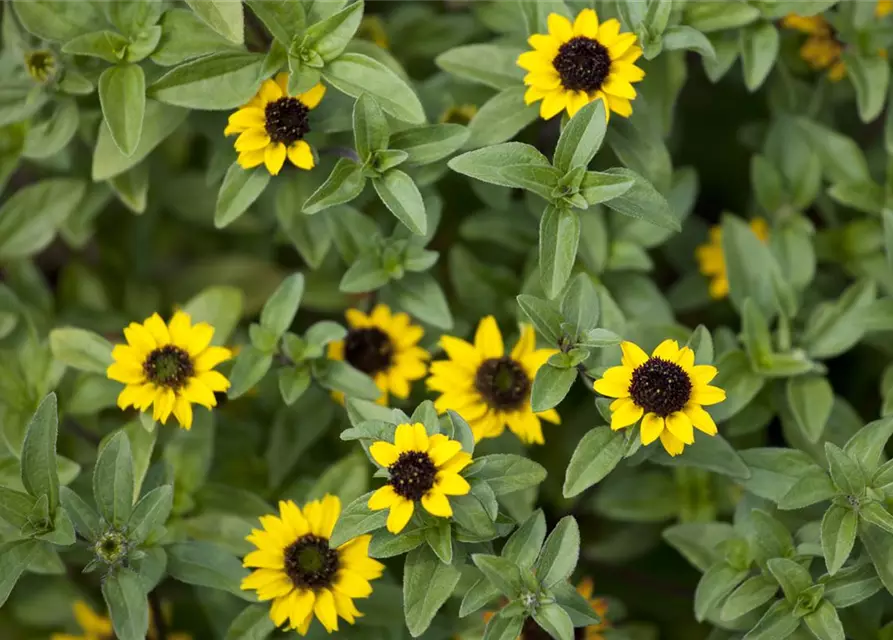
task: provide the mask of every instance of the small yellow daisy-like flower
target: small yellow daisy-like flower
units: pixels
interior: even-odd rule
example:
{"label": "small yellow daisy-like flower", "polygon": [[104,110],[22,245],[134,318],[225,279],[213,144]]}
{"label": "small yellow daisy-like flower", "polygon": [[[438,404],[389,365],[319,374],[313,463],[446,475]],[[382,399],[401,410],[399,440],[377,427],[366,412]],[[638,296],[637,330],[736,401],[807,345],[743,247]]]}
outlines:
{"label": "small yellow daisy-like flower", "polygon": [[[709,234],[709,240],[706,244],[698,246],[695,254],[699,264],[699,271],[710,279],[709,292],[712,298],[720,300],[728,296],[729,288],[725,258],[722,243],[722,228],[718,225],[711,228]],[[754,218],[750,220],[749,225],[754,234],[764,243],[768,241],[769,231],[767,222],[761,218]]]}
{"label": "small yellow daisy-like flower", "polygon": [[875,16],[881,18],[885,17],[893,12],[893,0],[878,0],[875,9]]}
{"label": "small yellow daisy-like flower", "polygon": [[212,409],[218,403],[213,393],[226,391],[231,383],[213,367],[233,357],[229,349],[210,345],[215,329],[203,321],[192,326],[190,315],[182,311],[177,311],[167,326],[157,313],[141,323],[132,323],[123,331],[128,344],[115,346],[112,352],[114,363],[107,368],[107,378],[126,384],[116,402],[121,410],[133,406],[143,412],[154,404],[153,419],[165,424],[172,412],[184,429],[191,429],[193,417],[192,402]]}
{"label": "small yellow daisy-like flower", "polygon": [[571,118],[582,107],[595,100],[604,100],[607,118],[612,111],[625,118],[632,114],[631,100],[635,99],[637,94],[632,84],[645,78],[645,72],[634,64],[642,54],[642,49],[636,45],[637,37],[632,33],[620,33],[621,24],[613,18],[600,24],[594,9],[583,9],[572,23],[563,16],[553,13],[548,16],[548,34],[534,34],[527,40],[534,50],[520,54],[517,64],[529,72],[523,80],[529,88],[524,96],[527,105],[542,100],[539,113],[543,119],[549,119],[566,109]]}
{"label": "small yellow daisy-like flower", "polygon": [[641,442],[647,446],[659,438],[667,453],[673,456],[679,455],[686,446],[694,443],[693,427],[710,436],[717,434],[717,428],[711,416],[701,406],[722,402],[727,396],[722,389],[708,384],[717,375],[717,369],[709,365],[694,365],[695,353],[688,347],[680,348],[676,340],[664,340],[649,356],[635,344],[627,341],[621,343],[622,364],[608,369],[601,378],[594,382],[594,388],[598,393],[617,399],[609,405],[612,413],[611,428],[616,430],[630,426],[641,420]]}
{"label": "small yellow daisy-like flower", "polygon": [[[63,633],[52,633],[49,640],[114,640],[115,636],[112,624],[109,618],[98,614],[85,602],[81,600],[76,600],[73,605],[72,609],[75,620],[82,633],[78,635]],[[166,640],[192,640],[191,634],[167,630],[165,636]],[[150,609],[149,631],[148,629],[147,640],[156,640],[158,633],[153,613]],[[169,621],[169,608],[165,607],[164,619]]]}
{"label": "small yellow daisy-like flower", "polygon": [[427,387],[442,394],[434,403],[440,413],[451,409],[460,414],[469,424],[477,441],[500,436],[506,426],[523,442],[529,444],[544,444],[541,419],[560,425],[560,417],[554,409],[534,414],[530,404],[530,392],[535,374],[556,351],[552,349],[537,349],[535,332],[530,325],[522,325],[519,340],[508,355],[505,351],[502,335],[494,318],[489,316],[481,320],[477,329],[473,345],[457,337],[443,336],[439,342],[451,360],[433,362]]}
{"label": "small yellow daisy-like flower", "polygon": [[819,71],[827,70],[829,79],[834,82],[841,80],[846,74],[846,67],[841,58],[844,46],[837,38],[832,26],[822,15],[808,16],[802,16],[795,14],[790,14],[780,21],[785,28],[792,29],[808,35],[808,37],[800,49],[800,57],[813,69]]}
{"label": "small yellow daisy-like flower", "polygon": [[425,426],[420,423],[398,425],[393,442],[377,441],[370,446],[369,453],[377,463],[388,469],[389,477],[387,484],[375,491],[368,501],[368,507],[372,510],[390,509],[387,521],[387,530],[395,534],[401,532],[413,515],[416,502],[421,502],[422,507],[432,515],[440,517],[451,517],[453,512],[447,496],[456,496],[468,494],[471,486],[459,473],[472,462],[471,454],[463,451],[460,443],[442,434],[428,435]]}
{"label": "small yellow daisy-like flower", "polygon": [[289,73],[278,73],[274,81],[270,79],[264,81],[255,97],[230,116],[223,134],[228,135],[240,134],[233,145],[239,154],[237,161],[241,167],[248,169],[264,164],[271,175],[278,175],[287,157],[297,168],[309,170],[315,166],[313,152],[304,138],[310,131],[309,112],[318,106],[327,89],[320,82],[304,93],[294,96],[288,96],[287,88]]}
{"label": "small yellow daisy-like flower", "polygon": [[369,557],[368,550],[371,535],[362,535],[332,549],[328,542],[342,509],[338,496],[326,495],[323,499],[309,502],[301,509],[292,501],[279,501],[279,515],[267,515],[259,518],[263,529],[254,529],[246,539],[258,548],[244,557],[243,566],[256,569],[240,583],[243,590],[256,590],[259,601],[271,601],[270,618],[278,628],[286,624],[304,637],[315,615],[329,633],[337,631],[339,617],[351,624],[361,615],[352,600],[369,597],[373,590],[370,582],[382,576],[383,565]]}
{"label": "small yellow daisy-like flower", "polygon": [[44,83],[52,77],[56,70],[56,60],[52,52],[48,50],[34,50],[26,53],[24,57],[25,68],[31,78],[37,82]]}
{"label": "small yellow daisy-like flower", "polygon": [[440,122],[444,123],[459,124],[464,126],[469,124],[477,113],[478,109],[476,105],[470,104],[452,105],[444,111],[440,117]]}
{"label": "small yellow daisy-like flower", "polygon": [[[392,313],[389,307],[379,303],[368,315],[356,309],[348,309],[345,314],[349,330],[344,340],[330,343],[328,347],[328,359],[347,361],[355,368],[371,376],[382,393],[377,403],[386,405],[390,394],[403,400],[409,396],[411,382],[423,378],[427,370],[426,363],[431,354],[417,345],[425,333],[421,327],[412,323],[408,314],[402,312]],[[341,399],[344,394],[336,394],[336,398]]]}

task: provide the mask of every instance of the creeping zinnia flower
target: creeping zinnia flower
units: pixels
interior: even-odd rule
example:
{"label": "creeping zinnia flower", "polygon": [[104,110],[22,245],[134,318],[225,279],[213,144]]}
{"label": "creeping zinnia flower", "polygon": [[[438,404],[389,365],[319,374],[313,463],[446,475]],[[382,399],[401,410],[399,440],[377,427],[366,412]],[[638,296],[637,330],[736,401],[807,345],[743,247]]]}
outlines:
{"label": "creeping zinnia flower", "polygon": [[846,67],[841,58],[843,47],[830,23],[822,15],[808,16],[802,16],[795,14],[790,14],[780,21],[785,28],[792,29],[808,35],[807,39],[800,48],[800,57],[813,69],[817,71],[827,70],[829,79],[834,82],[841,80],[846,75]]}
{"label": "creeping zinnia flower", "polygon": [[344,340],[331,343],[328,348],[328,358],[335,360],[344,360],[357,369],[371,376],[382,393],[378,403],[386,406],[389,393],[398,398],[406,399],[410,392],[410,383],[425,376],[427,369],[426,362],[431,356],[417,344],[425,334],[421,327],[411,323],[409,316],[404,312],[392,313],[389,307],[379,303],[368,315],[356,309],[350,309],[345,313],[349,330]]}
{"label": "creeping zinnia flower", "polygon": [[240,583],[243,590],[256,590],[259,601],[272,601],[270,616],[276,627],[286,625],[305,636],[315,615],[329,633],[337,631],[339,617],[351,624],[361,615],[352,600],[368,597],[373,591],[370,581],[381,577],[383,565],[369,557],[368,550],[371,535],[361,535],[333,549],[328,543],[341,511],[340,499],[328,494],[322,500],[309,502],[301,509],[292,501],[279,501],[279,515],[267,515],[260,518],[263,529],[254,529],[246,539],[258,548],[244,557],[243,565],[256,569]]}
{"label": "creeping zinnia flower", "polygon": [[578,14],[573,24],[565,17],[553,13],[548,16],[548,34],[533,34],[528,41],[534,50],[519,55],[518,65],[529,72],[523,80],[529,88],[525,95],[526,105],[541,100],[540,113],[542,118],[549,119],[566,109],[571,118],[581,107],[595,100],[604,100],[606,117],[613,111],[626,118],[632,113],[631,100],[635,99],[637,94],[631,83],[641,81],[646,73],[634,64],[642,54],[642,49],[636,45],[636,35],[632,33],[620,33],[620,23],[612,18],[600,24],[596,12],[591,9],[585,9]]}
{"label": "creeping zinnia flower", "polygon": [[442,394],[434,403],[439,412],[454,410],[468,422],[476,439],[499,437],[507,426],[525,444],[544,444],[541,419],[559,425],[560,417],[554,409],[534,414],[530,404],[532,382],[538,370],[556,351],[552,349],[537,349],[535,333],[530,325],[522,325],[520,338],[510,353],[506,353],[499,327],[491,315],[481,320],[476,332],[473,345],[457,337],[443,336],[439,342],[451,360],[433,362],[427,387]]}
{"label": "creeping zinnia flower", "polygon": [[390,509],[387,521],[387,529],[394,534],[401,532],[413,515],[416,502],[420,502],[426,511],[437,517],[451,517],[453,512],[448,497],[468,494],[471,486],[459,473],[471,463],[471,455],[463,451],[460,443],[442,434],[428,435],[424,424],[400,424],[395,431],[394,443],[379,440],[370,446],[369,453],[377,463],[388,469],[389,481],[369,498],[368,507],[372,510]]}
{"label": "creeping zinnia flower", "polygon": [[878,0],[875,9],[875,15],[880,18],[886,17],[888,15],[893,12],[893,0]]}
{"label": "creeping zinnia flower", "polygon": [[279,73],[274,80],[265,80],[255,97],[230,116],[224,135],[240,134],[234,145],[239,155],[237,161],[242,168],[250,169],[263,163],[273,176],[279,173],[287,156],[295,167],[308,170],[316,166],[311,148],[304,138],[310,130],[309,111],[317,107],[325,93],[326,87],[319,83],[304,93],[290,97],[287,91],[288,73]]}
{"label": "creeping zinnia flower", "polygon": [[47,82],[54,74],[56,70],[56,61],[52,52],[48,50],[34,50],[26,53],[24,57],[25,68],[31,78],[38,82],[43,83]]}
{"label": "creeping zinnia flower", "polygon": [[[722,242],[722,228],[717,225],[710,229],[708,243],[698,246],[695,254],[699,264],[700,272],[710,279],[709,292],[714,299],[721,300],[729,295],[729,284],[727,276],[727,270]],[[764,243],[768,241],[769,230],[766,221],[761,218],[754,218],[750,220],[749,225],[754,234]]]}
{"label": "creeping zinnia flower", "polygon": [[156,312],[142,324],[132,323],[123,331],[128,344],[115,346],[111,354],[115,361],[107,370],[108,378],[127,385],[118,396],[117,405],[122,409],[132,406],[143,412],[154,405],[153,419],[165,424],[172,412],[184,429],[191,428],[193,417],[192,402],[210,408],[218,403],[213,393],[226,391],[231,383],[213,367],[233,357],[230,349],[210,345],[215,329],[203,321],[192,326],[190,315],[182,311],[177,311],[167,326]]}
{"label": "creeping zinnia flower", "polygon": [[722,389],[708,385],[718,372],[714,366],[694,364],[694,352],[688,347],[680,347],[675,340],[665,340],[655,349],[650,357],[638,346],[630,342],[621,342],[622,364],[608,369],[601,378],[594,382],[594,388],[598,393],[617,399],[609,405],[612,413],[611,428],[616,430],[630,426],[641,420],[641,442],[647,446],[659,438],[666,451],[672,456],[682,453],[685,445],[694,443],[693,426],[708,435],[716,435],[717,428],[711,416],[701,406],[722,402],[727,396]]}

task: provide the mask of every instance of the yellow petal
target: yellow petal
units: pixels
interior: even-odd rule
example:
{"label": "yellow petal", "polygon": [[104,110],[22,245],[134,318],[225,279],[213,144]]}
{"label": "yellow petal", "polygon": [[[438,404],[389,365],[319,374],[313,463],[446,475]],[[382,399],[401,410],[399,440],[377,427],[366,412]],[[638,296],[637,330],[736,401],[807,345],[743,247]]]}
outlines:
{"label": "yellow petal", "polygon": [[259,149],[261,150],[241,152],[237,158],[237,161],[240,167],[244,169],[250,169],[258,166],[264,162],[265,154],[265,149]]}
{"label": "yellow petal", "polygon": [[176,400],[176,396],[173,390],[169,389],[161,389],[155,399],[155,405],[153,415],[153,419],[164,424],[165,424],[173,410],[174,404]]}
{"label": "yellow petal", "polygon": [[563,43],[571,39],[574,35],[572,26],[569,20],[565,17],[556,13],[551,13],[547,19],[549,33]]}
{"label": "yellow petal", "polygon": [[126,339],[129,345],[137,352],[144,356],[156,348],[157,344],[151,333],[143,326],[137,323],[131,323],[128,327],[123,330]]}
{"label": "yellow petal", "polygon": [[528,43],[536,50],[548,56],[553,57],[557,54],[559,48],[562,43],[552,36],[545,34],[533,34],[528,39]]}
{"label": "yellow petal", "polygon": [[303,536],[310,532],[310,525],[300,508],[291,500],[281,500],[279,503],[280,517],[283,523],[289,528],[291,535],[295,538]]}
{"label": "yellow petal", "polygon": [[520,328],[520,334],[517,342],[511,352],[511,356],[513,360],[520,361],[529,355],[535,350],[536,344],[536,336],[535,331],[531,325],[527,324],[522,324]]}
{"label": "yellow petal", "polygon": [[691,368],[691,376],[697,385],[708,385],[718,373],[716,367],[709,365],[698,365]]}
{"label": "yellow petal", "polygon": [[109,379],[127,384],[139,384],[145,381],[145,374],[142,368],[135,364],[116,362],[107,367],[106,374]]}
{"label": "yellow petal", "polygon": [[644,414],[641,424],[641,440],[643,445],[648,445],[655,441],[661,434],[664,430],[665,419],[653,413]]}
{"label": "yellow petal", "polygon": [[200,322],[192,327],[191,334],[186,348],[190,356],[196,357],[201,353],[209,346],[215,331],[212,326],[205,322]]}
{"label": "yellow petal", "polygon": [[693,427],[690,418],[681,411],[670,414],[666,419],[666,428],[676,437],[685,444],[693,444],[694,440]]}
{"label": "yellow petal", "polygon": [[535,415],[542,420],[544,420],[553,424],[561,424],[561,418],[556,409],[550,409],[542,412],[537,412]]}
{"label": "yellow petal", "polygon": [[624,33],[617,36],[617,38],[609,45],[607,45],[610,58],[613,60],[621,58],[635,43],[637,38],[634,33]]}
{"label": "yellow petal", "polygon": [[492,316],[486,316],[480,321],[475,334],[474,344],[477,351],[483,359],[499,358],[503,356],[505,352],[501,333],[494,317]]}
{"label": "yellow petal", "polygon": [[188,400],[194,403],[199,404],[207,408],[215,407],[217,402],[212,391],[204,384],[197,379],[193,378],[188,382],[183,394]]}
{"label": "yellow petal", "polygon": [[213,392],[223,392],[229,389],[230,383],[228,379],[217,371],[205,371],[197,376],[199,381]]}
{"label": "yellow petal", "polygon": [[159,314],[155,313],[144,322],[144,326],[149,332],[155,340],[158,346],[162,346],[170,343],[171,341],[169,332],[166,325]]}
{"label": "yellow petal", "polygon": [[316,599],[316,595],[313,590],[306,589],[295,591],[295,595],[290,602],[289,619],[293,628],[298,627],[306,622],[309,626]]}
{"label": "yellow petal", "polygon": [[441,473],[448,474],[457,474],[471,463],[473,457],[468,452],[461,451],[439,468]]}
{"label": "yellow petal", "polygon": [[326,88],[322,83],[317,83],[316,85],[307,91],[297,96],[301,103],[305,105],[309,109],[314,109],[320,103],[326,92]]}
{"label": "yellow petal", "polygon": [[278,100],[284,96],[282,89],[277,85],[275,81],[267,79],[262,83],[258,93],[258,96],[261,100],[264,106],[268,103]]}
{"label": "yellow petal", "polygon": [[620,344],[622,355],[622,365],[634,369],[645,363],[648,359],[647,354],[639,347],[631,342],[625,341]]}
{"label": "yellow petal", "polygon": [[660,437],[661,443],[666,451],[671,456],[675,456],[681,454],[684,449],[684,444],[680,439],[675,436],[668,430],[661,431]]}
{"label": "yellow petal", "polygon": [[628,99],[634,99],[637,95],[636,91],[629,82],[616,74],[612,74],[602,86],[601,89],[604,93],[617,96]]}
{"label": "yellow petal", "polygon": [[611,95],[607,95],[603,94],[609,108],[606,111],[606,116],[609,116],[611,112],[616,113],[622,117],[629,117],[632,113],[632,106],[630,100],[622,97]]}
{"label": "yellow petal", "polygon": [[679,348],[677,341],[668,338],[659,344],[652,353],[652,358],[659,358],[669,362],[675,362],[678,356]]}
{"label": "yellow petal", "polygon": [[612,414],[611,415],[611,430],[617,430],[626,427],[635,423],[643,416],[643,409],[635,404],[630,398],[620,398],[611,405]]}
{"label": "yellow petal", "polygon": [[428,454],[435,466],[439,467],[445,463],[461,450],[461,445],[458,441],[452,440],[448,440],[430,448]]}
{"label": "yellow petal", "polygon": [[524,83],[532,87],[536,87],[544,91],[551,91],[560,87],[561,81],[557,73],[553,70],[544,72],[542,71],[530,72],[524,76]]}
{"label": "yellow petal", "polygon": [[335,577],[334,588],[345,595],[352,598],[364,598],[369,596],[372,592],[372,588],[369,582],[357,573],[349,570],[341,569]]}
{"label": "yellow petal", "polygon": [[422,505],[427,511],[433,515],[441,517],[448,517],[452,516],[453,511],[446,496],[442,493],[435,490],[431,490],[421,498]]}
{"label": "yellow petal", "polygon": [[309,170],[314,168],[315,163],[311,149],[308,143],[304,140],[300,140],[289,147],[287,151],[287,157],[292,164],[301,169]]}
{"label": "yellow petal", "polygon": [[264,151],[264,164],[271,175],[278,175],[284,163],[287,154],[285,145],[282,143],[275,143],[266,147]]}
{"label": "yellow petal", "polygon": [[374,511],[382,510],[390,507],[401,499],[390,484],[386,484],[375,491],[369,499],[367,504],[368,508]]}
{"label": "yellow petal", "polygon": [[510,430],[525,444],[544,444],[541,422],[528,406],[514,412],[506,414],[505,419]]}
{"label": "yellow petal", "polygon": [[695,357],[694,351],[686,346],[682,346],[679,351],[676,362],[686,373],[690,373],[694,365]]}
{"label": "yellow petal", "polygon": [[[595,391],[605,396],[615,398],[625,398],[629,396],[629,391],[630,383],[629,379],[621,380],[606,377],[597,380],[592,384]],[[623,369],[628,370],[625,366]]]}
{"label": "yellow petal", "polygon": [[552,91],[538,87],[530,86],[525,93],[524,98],[526,105],[530,105],[537,101],[542,99]]}
{"label": "yellow petal", "polygon": [[283,550],[263,549],[258,549],[247,554],[243,560],[243,566],[255,568],[282,569],[285,561]]}
{"label": "yellow petal", "polygon": [[449,473],[439,472],[436,477],[436,487],[438,491],[446,495],[467,495],[470,491],[470,484],[462,477],[454,473]]}
{"label": "yellow petal", "polygon": [[466,368],[472,371],[476,371],[482,360],[481,354],[479,354],[473,346],[464,340],[451,336],[446,335],[441,337],[439,343],[449,357],[453,362]]}
{"label": "yellow petal", "polygon": [[341,502],[339,497],[331,494],[326,494],[321,501],[321,509],[319,523],[316,530],[310,530],[313,534],[327,539],[331,537],[333,530],[341,511]]}
{"label": "yellow petal", "polygon": [[194,368],[199,373],[208,371],[212,369],[217,365],[232,358],[232,352],[227,348],[216,346],[209,346],[194,358]]}
{"label": "yellow petal", "polygon": [[264,129],[257,129],[253,128],[245,131],[239,135],[235,142],[234,147],[238,152],[250,151],[254,151],[262,149],[271,143],[270,137]]}
{"label": "yellow petal", "polygon": [[611,72],[631,83],[640,81],[645,78],[645,73],[643,70],[631,63],[619,61],[612,62]]}
{"label": "yellow petal", "polygon": [[389,532],[396,534],[403,530],[413,515],[414,505],[412,501],[401,498],[393,504],[390,509],[387,521],[387,528]]}
{"label": "yellow petal", "polygon": [[591,101],[590,100],[589,95],[583,91],[575,91],[573,92],[568,92],[568,100],[567,109],[569,117],[573,117],[578,111]]}
{"label": "yellow petal", "polygon": [[551,92],[544,97],[540,107],[540,114],[541,118],[548,120],[564,110],[567,104],[568,93],[562,89],[558,89]]}
{"label": "yellow petal", "polygon": [[535,72],[547,72],[554,69],[551,57],[539,51],[528,51],[519,55],[517,61],[517,65],[528,71]]}
{"label": "yellow petal", "polygon": [[611,18],[601,24],[598,34],[597,39],[603,46],[608,47],[617,39],[621,26],[618,20],[614,18]]}
{"label": "yellow petal", "polygon": [[362,615],[353,603],[352,599],[335,589],[332,592],[335,602],[336,608],[338,615],[349,623],[354,624],[356,618],[362,617]]}
{"label": "yellow petal", "polygon": [[176,398],[173,409],[173,412],[181,427],[187,430],[191,429],[193,418],[193,413],[191,403],[183,396],[181,395]]}
{"label": "yellow petal", "polygon": [[389,467],[395,463],[399,457],[399,451],[393,444],[381,441],[373,443],[369,448],[369,453],[377,463],[383,467]]}
{"label": "yellow petal", "polygon": [[321,589],[316,592],[316,597],[314,605],[314,613],[325,628],[330,633],[338,630],[337,612],[333,596],[329,589]]}
{"label": "yellow petal", "polygon": [[591,9],[585,9],[576,16],[573,27],[574,35],[595,39],[598,37],[599,24],[597,15],[595,11]]}
{"label": "yellow petal", "polygon": [[695,427],[704,433],[711,436],[716,435],[718,429],[711,415],[701,407],[697,405],[689,403],[683,410]]}
{"label": "yellow petal", "polygon": [[708,385],[706,386],[696,385],[693,391],[690,401],[695,404],[702,405],[711,405],[719,403],[726,399],[726,395],[725,391],[717,387]]}

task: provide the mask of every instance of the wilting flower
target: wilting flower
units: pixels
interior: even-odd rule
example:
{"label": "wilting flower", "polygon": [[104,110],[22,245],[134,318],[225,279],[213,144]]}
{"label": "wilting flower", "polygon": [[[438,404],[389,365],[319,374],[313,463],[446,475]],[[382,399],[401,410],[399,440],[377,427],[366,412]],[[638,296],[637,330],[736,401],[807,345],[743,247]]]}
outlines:
{"label": "wilting flower", "polygon": [[328,358],[336,360],[344,360],[357,369],[371,376],[382,393],[378,401],[382,405],[387,404],[389,393],[401,399],[407,398],[410,392],[410,383],[425,376],[427,369],[426,362],[431,356],[417,344],[425,334],[421,327],[412,323],[409,316],[404,312],[393,313],[385,304],[378,304],[368,315],[356,309],[350,309],[345,313],[349,330],[344,340],[331,343],[328,348]]}
{"label": "wilting flower", "polygon": [[230,116],[224,135],[240,134],[233,145],[239,154],[237,161],[242,168],[250,169],[263,163],[273,176],[279,173],[287,157],[295,167],[308,170],[316,166],[311,148],[304,138],[310,131],[309,112],[318,106],[326,91],[326,87],[319,83],[301,95],[289,96],[287,90],[289,73],[279,73],[274,80],[265,80],[255,97]]}
{"label": "wilting flower", "polygon": [[[717,300],[727,298],[729,291],[729,285],[727,275],[727,269],[722,242],[722,228],[717,225],[710,229],[708,243],[698,246],[695,254],[699,264],[700,272],[710,279],[709,290],[710,296]],[[765,220],[761,218],[754,218],[750,220],[749,225],[754,234],[764,243],[768,241],[769,229]]]}
{"label": "wilting flower", "polygon": [[434,404],[439,412],[454,410],[469,423],[476,439],[499,437],[506,426],[525,443],[542,444],[544,441],[540,419],[556,424],[560,423],[560,417],[554,409],[534,414],[530,404],[530,393],[536,372],[556,351],[552,349],[537,349],[535,331],[528,325],[522,325],[519,339],[510,353],[506,353],[499,327],[492,316],[487,316],[479,323],[473,345],[457,337],[443,336],[439,342],[450,359],[432,363],[427,386],[441,394]]}
{"label": "wilting flower", "polygon": [[566,109],[570,117],[589,102],[600,99],[605,102],[606,117],[613,111],[626,118],[632,113],[631,101],[638,95],[631,84],[644,79],[645,72],[634,64],[642,54],[642,49],[636,45],[636,35],[632,33],[620,33],[620,23],[612,18],[600,24],[596,12],[591,9],[585,9],[578,14],[573,24],[565,17],[553,13],[548,16],[548,34],[534,34],[527,40],[534,50],[519,55],[518,65],[529,72],[523,80],[529,88],[525,95],[526,105],[541,100],[540,113],[542,118],[549,119]]}
{"label": "wilting flower", "polygon": [[450,517],[453,513],[448,497],[468,494],[471,486],[459,473],[471,463],[471,455],[463,451],[460,443],[442,434],[428,435],[424,425],[416,423],[398,425],[393,442],[377,441],[370,446],[369,453],[377,463],[388,470],[389,478],[387,484],[375,491],[368,501],[368,507],[373,510],[389,509],[386,529],[395,534],[401,532],[413,515],[416,502],[420,502],[423,508],[434,516]]}
{"label": "wilting flower", "polygon": [[31,78],[38,82],[44,83],[52,77],[56,70],[56,59],[52,52],[48,50],[34,50],[26,53],[24,57],[25,68]]}
{"label": "wilting flower", "polygon": [[327,495],[321,500],[309,502],[301,509],[292,501],[279,501],[279,515],[267,515],[260,518],[263,529],[254,529],[246,539],[258,548],[244,557],[243,566],[256,569],[240,583],[243,590],[256,590],[259,601],[272,601],[270,616],[276,626],[281,627],[286,624],[302,636],[306,634],[315,615],[329,633],[337,631],[339,617],[351,624],[362,615],[355,607],[353,600],[368,597],[373,591],[370,581],[381,577],[383,565],[369,557],[368,550],[371,535],[362,535],[334,548],[330,547],[329,540],[341,511],[340,500],[335,496]]}
{"label": "wilting flower", "polygon": [[594,382],[594,388],[598,393],[617,399],[609,405],[612,414],[611,428],[615,430],[630,426],[641,420],[641,440],[643,445],[650,444],[659,438],[666,451],[672,456],[682,453],[684,446],[694,442],[693,426],[710,436],[717,434],[717,428],[711,416],[701,406],[722,402],[727,396],[722,389],[708,385],[718,372],[714,366],[694,364],[695,354],[689,347],[680,347],[675,340],[664,340],[649,356],[633,342],[621,342],[622,364],[608,369],[601,378]]}
{"label": "wilting flower", "polygon": [[211,408],[218,403],[213,393],[226,391],[231,383],[213,367],[233,357],[229,349],[210,345],[215,329],[203,321],[192,326],[190,315],[182,311],[177,311],[167,326],[156,312],[142,324],[132,323],[123,331],[128,344],[115,346],[111,354],[115,361],[107,370],[108,378],[126,384],[116,402],[121,410],[133,406],[142,412],[154,405],[153,419],[165,424],[172,412],[184,429],[191,428],[193,418],[192,403]]}

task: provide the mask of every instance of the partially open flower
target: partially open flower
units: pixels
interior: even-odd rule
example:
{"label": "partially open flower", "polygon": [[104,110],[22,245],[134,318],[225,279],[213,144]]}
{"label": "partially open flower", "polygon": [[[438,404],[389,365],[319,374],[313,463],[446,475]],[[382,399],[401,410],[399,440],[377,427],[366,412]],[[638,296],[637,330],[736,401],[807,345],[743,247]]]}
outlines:
{"label": "partially open flower", "polygon": [[45,83],[55,74],[56,68],[56,59],[52,52],[48,50],[34,50],[26,53],[24,59],[26,69],[30,77],[38,82]]}

